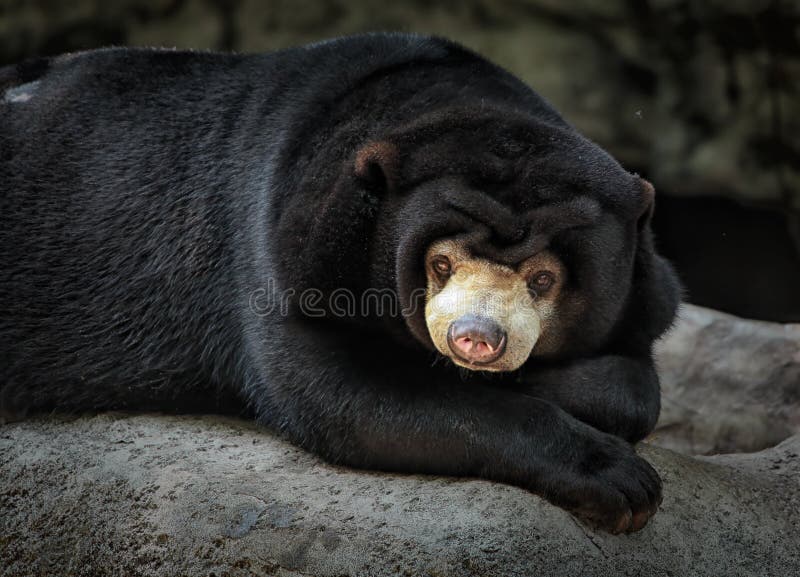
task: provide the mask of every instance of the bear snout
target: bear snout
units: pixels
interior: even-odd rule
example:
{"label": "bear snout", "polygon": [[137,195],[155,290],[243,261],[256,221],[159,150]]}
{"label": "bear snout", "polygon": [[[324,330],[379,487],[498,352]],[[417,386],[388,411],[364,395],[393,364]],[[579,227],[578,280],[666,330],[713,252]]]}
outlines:
{"label": "bear snout", "polygon": [[490,318],[467,313],[450,324],[447,334],[448,346],[455,355],[467,362],[474,364],[485,364],[493,362],[502,356],[505,351],[507,339],[507,335],[500,325]]}

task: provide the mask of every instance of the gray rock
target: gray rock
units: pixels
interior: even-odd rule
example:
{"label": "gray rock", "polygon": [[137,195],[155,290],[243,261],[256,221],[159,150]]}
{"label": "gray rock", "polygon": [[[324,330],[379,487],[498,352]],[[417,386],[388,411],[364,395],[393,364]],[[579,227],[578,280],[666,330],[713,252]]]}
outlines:
{"label": "gray rock", "polygon": [[481,480],[408,476],[357,471],[330,466],[247,422],[209,417],[130,416],[111,414],[70,421],[43,419],[0,427],[0,573],[5,577],[28,575],[137,575],[160,576],[194,575],[355,576],[412,575],[416,576],[709,575],[792,575],[800,571],[800,459],[800,435],[765,453],[699,459],[644,445],[640,450],[658,469],[666,484],[662,509],[640,533],[616,537],[592,531],[564,512],[522,489]]}
{"label": "gray rock", "polygon": [[658,364],[662,383],[662,408],[661,417],[651,441],[661,446],[691,454],[757,451],[772,446],[791,435],[800,432],[800,324],[781,324],[747,320],[692,305],[682,305],[678,323],[657,345]]}

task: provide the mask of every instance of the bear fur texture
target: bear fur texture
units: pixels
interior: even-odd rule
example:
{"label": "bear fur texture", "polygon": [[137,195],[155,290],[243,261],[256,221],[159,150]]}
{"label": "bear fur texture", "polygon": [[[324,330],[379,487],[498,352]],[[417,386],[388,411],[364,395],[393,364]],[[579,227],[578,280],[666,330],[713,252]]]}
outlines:
{"label": "bear fur texture", "polygon": [[[79,411],[111,409],[248,410],[261,422],[332,462],[373,469],[483,477],[527,488],[611,532],[635,530],[644,525],[660,503],[660,479],[630,445],[653,429],[659,410],[659,390],[651,344],[672,322],[680,295],[674,272],[654,251],[650,227],[654,189],[571,128],[540,96],[507,72],[456,44],[434,37],[371,33],[268,54],[252,55],[117,48],[38,59],[0,70],[0,409],[7,416],[47,410]],[[508,295],[528,281],[517,265],[547,252],[544,263],[558,262],[558,291],[542,302],[535,293],[521,305],[538,332],[516,362],[493,372],[456,366],[441,339],[433,339],[425,304],[440,293],[457,263],[438,259],[428,268],[429,247],[447,238],[490,286],[494,278],[508,278]],[[466,267],[458,283],[460,294],[469,293]],[[459,336],[468,351],[473,333]],[[551,279],[546,274],[535,277],[543,288]]]}

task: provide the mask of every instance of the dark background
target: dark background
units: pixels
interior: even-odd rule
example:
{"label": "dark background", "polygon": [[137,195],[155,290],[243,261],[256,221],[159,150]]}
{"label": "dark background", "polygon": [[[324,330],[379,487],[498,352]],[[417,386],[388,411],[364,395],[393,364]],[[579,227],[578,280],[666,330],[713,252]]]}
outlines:
{"label": "dark background", "polygon": [[583,0],[568,2],[553,0],[352,1],[336,0],[0,0],[0,65],[30,57],[110,45],[144,45],[243,51],[268,50],[359,31],[398,30],[441,34],[461,42],[509,68],[550,100],[575,126],[610,151],[630,170],[639,172],[655,184],[658,194],[655,225],[660,249],[675,262],[686,285],[690,301],[748,317],[800,322],[800,57],[800,1],[720,0],[695,1],[663,0]]}

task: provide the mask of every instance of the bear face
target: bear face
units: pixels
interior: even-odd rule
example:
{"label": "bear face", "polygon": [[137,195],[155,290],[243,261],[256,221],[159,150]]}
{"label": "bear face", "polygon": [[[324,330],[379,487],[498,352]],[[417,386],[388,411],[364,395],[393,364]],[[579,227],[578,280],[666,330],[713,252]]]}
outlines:
{"label": "bear face", "polygon": [[575,303],[560,303],[559,294],[567,280],[564,264],[552,253],[545,250],[525,259],[514,268],[485,259],[474,257],[460,238],[438,240],[428,248],[425,260],[427,280],[425,319],[430,337],[438,351],[460,366],[474,370],[513,371],[527,361],[535,346],[538,355],[558,349],[558,331],[556,319],[563,314],[560,310]]}

